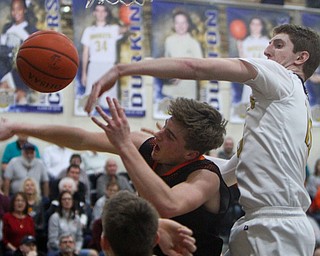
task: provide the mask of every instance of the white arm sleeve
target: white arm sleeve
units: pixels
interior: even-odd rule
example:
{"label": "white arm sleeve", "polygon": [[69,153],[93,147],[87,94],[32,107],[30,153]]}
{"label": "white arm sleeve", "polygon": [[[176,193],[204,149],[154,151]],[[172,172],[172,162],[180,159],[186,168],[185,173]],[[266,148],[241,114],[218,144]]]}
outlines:
{"label": "white arm sleeve", "polygon": [[232,158],[229,160],[227,160],[210,156],[205,156],[207,159],[215,163],[219,168],[222,176],[226,184],[229,186],[233,185],[233,184],[237,183],[236,177],[235,173],[238,162],[238,159],[235,153]]}

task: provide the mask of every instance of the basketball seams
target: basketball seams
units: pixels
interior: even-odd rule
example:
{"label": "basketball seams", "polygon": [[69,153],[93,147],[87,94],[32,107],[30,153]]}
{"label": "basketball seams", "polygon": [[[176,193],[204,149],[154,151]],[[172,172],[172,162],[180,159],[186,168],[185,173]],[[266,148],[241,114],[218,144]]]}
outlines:
{"label": "basketball seams", "polygon": [[[20,59],[24,61],[31,67],[37,71],[42,73],[43,74],[51,77],[56,79],[65,80],[69,80],[74,78],[72,77],[68,78],[55,76],[54,75],[44,71],[45,70],[41,70],[27,60],[28,59],[20,56],[18,56],[17,58],[17,62]],[[19,65],[18,68],[19,70]]]}
{"label": "basketball seams", "polygon": [[[77,60],[75,60],[68,55],[55,49],[49,48],[50,47],[34,46],[22,46],[21,48],[20,46],[19,52],[24,50],[25,49],[40,49],[49,51],[55,53],[60,54],[67,58],[71,61],[78,67],[78,57]],[[18,57],[22,57],[20,56],[18,55]]]}

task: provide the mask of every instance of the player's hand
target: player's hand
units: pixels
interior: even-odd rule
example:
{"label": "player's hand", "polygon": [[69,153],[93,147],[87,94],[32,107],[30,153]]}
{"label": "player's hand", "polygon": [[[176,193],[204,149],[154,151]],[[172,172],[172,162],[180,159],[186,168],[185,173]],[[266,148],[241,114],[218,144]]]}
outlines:
{"label": "player's hand", "polygon": [[99,114],[104,120],[106,123],[101,122],[95,117],[91,117],[94,123],[104,130],[110,142],[118,149],[125,147],[126,143],[131,143],[130,134],[130,128],[124,110],[119,103],[117,99],[111,99],[107,96],[107,101],[110,111],[111,117],[104,112],[100,106],[97,106],[96,109]]}
{"label": "player's hand", "polygon": [[114,86],[119,77],[119,72],[118,74],[117,66],[115,66],[112,68],[106,73],[96,82],[93,84],[91,93],[90,93],[89,97],[85,106],[85,110],[89,115],[96,104],[97,100],[103,93],[107,91]]}
{"label": "player's hand", "polygon": [[6,140],[12,137],[14,134],[11,127],[11,122],[10,122],[5,118],[0,118],[0,141]]}
{"label": "player's hand", "polygon": [[163,253],[170,256],[190,256],[196,251],[195,240],[192,236],[192,231],[188,228],[172,220],[166,219],[159,219],[159,227],[158,229],[160,238],[159,245]]}

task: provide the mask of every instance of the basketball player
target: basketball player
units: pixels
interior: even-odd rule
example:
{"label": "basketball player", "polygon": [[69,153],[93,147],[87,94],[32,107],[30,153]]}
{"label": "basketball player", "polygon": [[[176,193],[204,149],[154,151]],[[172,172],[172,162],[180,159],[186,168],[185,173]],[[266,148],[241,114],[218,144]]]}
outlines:
{"label": "basketball player", "polygon": [[[140,132],[129,132],[125,116],[117,100],[112,101],[108,97],[108,104],[114,117],[120,114],[118,129],[108,135],[109,139],[104,134],[85,131],[79,128],[46,125],[38,126],[11,123],[3,120],[0,127],[0,139],[6,139],[4,132],[9,136],[16,132],[25,134],[79,150],[85,149],[119,154],[134,185],[139,194],[155,206],[161,217],[170,218],[193,230],[196,241],[197,251],[193,254],[198,256],[207,255],[220,256],[223,242],[218,236],[220,219],[226,211],[229,204],[230,196],[229,191],[222,179],[218,167],[210,161],[205,159],[202,154],[213,148],[218,148],[223,142],[226,123],[219,112],[207,104],[190,99],[178,98],[171,102],[169,111],[172,116],[166,123],[164,127],[152,137],[148,134]],[[164,254],[157,248],[155,254],[160,256]],[[98,120],[94,119],[96,123],[104,127]],[[100,115],[103,109],[98,108]]]}
{"label": "basketball player", "polygon": [[[117,24],[112,24],[113,20],[111,11],[107,6],[107,5],[98,1],[94,8],[93,15],[95,17],[95,21],[93,25],[86,28],[83,33],[81,41],[83,47],[82,54],[82,72],[81,81],[83,86],[85,86],[85,91],[84,96],[90,95],[93,83],[105,72],[109,70],[113,66],[117,59],[117,43],[120,38],[121,40],[123,33],[127,30],[123,27],[121,27]],[[99,101],[99,104],[105,108],[107,107],[104,99],[107,95],[111,97],[117,97],[117,86],[114,86],[103,98],[103,100]]]}
{"label": "basketball player", "polygon": [[[310,204],[310,199],[304,186],[306,161],[311,147],[311,118],[307,92],[303,83],[314,73],[319,64],[320,58],[320,37],[310,29],[290,24],[275,27],[274,34],[264,52],[267,59],[254,59],[218,58],[196,59],[162,58],[128,64],[118,64],[102,77],[95,85],[86,107],[89,113],[96,98],[103,92],[109,89],[121,76],[132,75],[147,75],[162,78],[171,78],[205,80],[221,80],[244,83],[250,86],[252,90],[251,103],[246,115],[243,137],[238,146],[237,155],[230,160],[236,167],[237,181],[241,193],[240,202],[246,214],[236,222],[231,232],[229,248],[232,255],[312,255],[315,244],[314,233],[305,213]],[[114,120],[103,115],[109,126],[102,127],[107,131],[113,127]],[[228,177],[233,175],[225,173]]]}

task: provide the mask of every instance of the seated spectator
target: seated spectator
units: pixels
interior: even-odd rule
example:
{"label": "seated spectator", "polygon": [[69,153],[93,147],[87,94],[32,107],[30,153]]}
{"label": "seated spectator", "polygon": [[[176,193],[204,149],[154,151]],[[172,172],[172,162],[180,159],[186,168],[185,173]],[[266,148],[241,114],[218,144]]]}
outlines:
{"label": "seated spectator", "polygon": [[53,144],[48,146],[44,149],[42,156],[44,163],[47,168],[50,179],[53,180],[57,179],[57,178],[61,171],[68,167],[69,165],[70,157],[72,156],[73,152],[69,149],[65,147],[61,147],[57,145]]}
{"label": "seated spectator", "polygon": [[[59,238],[59,252],[54,256],[78,256],[78,254],[76,252],[75,242],[74,238],[71,234],[67,233],[66,234],[62,234]],[[87,255],[90,256],[97,256],[97,252],[94,250],[89,250]]]}
{"label": "seated spectator", "polygon": [[45,166],[42,161],[42,160],[35,158],[35,146],[29,143],[25,143],[22,150],[22,155],[18,157],[13,158],[9,163],[4,174],[4,194],[6,195],[13,194],[19,191],[25,178],[31,177],[40,185],[41,183],[41,195],[44,197],[48,197],[49,189],[49,179],[47,171]]}
{"label": "seated spectator", "polygon": [[106,162],[106,158],[105,154],[100,153],[95,151],[85,151],[85,152],[81,154],[82,161],[84,170],[85,170],[87,174],[98,174],[103,172],[105,163]]}
{"label": "seated spectator", "polygon": [[[22,135],[17,135],[17,140],[13,142],[7,144],[4,150],[2,158],[2,165],[1,167],[3,174],[6,169],[7,165],[10,161],[12,158],[16,157],[21,156],[22,152],[22,148],[25,143],[28,142],[28,136]],[[38,158],[40,158],[40,155],[39,150],[37,146],[35,146],[36,156]]]}
{"label": "seated spectator", "polygon": [[75,180],[73,178],[69,177],[64,177],[59,181],[58,188],[58,192],[54,192],[57,193],[52,197],[51,204],[49,208],[46,212],[46,219],[48,220],[51,215],[58,209],[59,204],[58,200],[59,194],[60,194],[65,191],[70,192],[73,196],[73,201],[75,205],[76,209],[76,210],[80,215],[81,222],[85,227],[88,221],[88,217],[91,217],[91,212],[87,212],[88,209],[85,204],[83,194],[81,194],[81,190],[78,191],[77,185]]}
{"label": "seated spectator", "polygon": [[230,159],[233,155],[235,153],[234,150],[234,142],[232,138],[230,137],[226,137],[224,140],[223,146],[222,150],[219,151],[217,157],[219,158],[226,159]]}
{"label": "seated spectator", "polygon": [[317,191],[320,186],[320,159],[317,159],[317,160],[314,167],[314,173],[308,177],[307,183],[306,184],[306,188],[312,200],[316,195]]}
{"label": "seated spectator", "polygon": [[134,192],[134,190],[127,179],[121,175],[117,174],[118,168],[117,162],[113,159],[109,158],[106,162],[105,167],[105,171],[97,180],[96,186],[97,194],[97,199],[105,195],[105,184],[112,182],[116,182],[119,184],[120,190],[127,190],[131,192]]}
{"label": "seated spectator", "polygon": [[111,183],[107,183],[105,187],[105,195],[99,198],[95,204],[92,213],[92,221],[94,221],[100,218],[101,218],[102,212],[106,201],[109,199],[118,192],[120,191],[119,185],[115,182],[109,182]]}
{"label": "seated spectator", "polygon": [[3,219],[3,242],[5,250],[4,256],[11,256],[18,248],[20,244],[23,237],[27,235],[35,236],[34,222],[31,216],[28,215],[28,206],[26,194],[22,192],[18,192],[12,196],[10,203],[10,211],[4,214]]}
{"label": "seated spectator", "polygon": [[[62,179],[62,178],[67,177],[71,178],[75,181],[76,187],[75,195],[77,196],[76,200],[78,200],[78,202],[86,202],[86,197],[85,199],[86,192],[87,187],[85,185],[80,179],[80,166],[76,164],[72,164],[67,168],[65,176],[56,180],[53,185],[50,192],[50,196],[51,200],[57,199],[59,194],[59,184]],[[63,186],[67,186],[66,184],[62,184]]]}
{"label": "seated spectator", "polygon": [[40,189],[37,182],[32,178],[29,177],[24,180],[23,185],[21,190],[26,194],[28,205],[28,214],[33,218],[34,222],[36,235],[35,235],[37,242],[37,247],[42,251],[46,251],[46,247],[44,245],[47,239],[47,231],[46,227],[47,227],[45,216],[45,210],[48,206],[48,202],[43,202],[40,192]]}
{"label": "seated spectator", "polygon": [[[89,204],[90,204],[90,184],[88,176],[85,170],[81,168],[82,160],[81,156],[82,155],[74,153],[76,154],[72,154],[69,161],[69,166],[72,165],[78,165],[80,168],[80,173],[79,180],[84,184],[86,189],[86,193],[84,195],[86,199],[86,203]],[[62,170],[58,176],[58,179],[60,179],[67,176],[67,173],[68,169],[66,168],[63,170]]]}
{"label": "seated spectator", "polygon": [[37,242],[34,236],[28,235],[23,238],[21,242],[18,250],[16,250],[13,256],[45,256],[45,253],[42,252],[37,249]]}
{"label": "seated spectator", "polygon": [[73,235],[75,239],[75,253],[84,256],[91,255],[93,250],[89,249],[82,249],[83,241],[83,237],[82,226],[79,215],[76,210],[71,193],[67,191],[63,191],[59,196],[59,206],[57,212],[53,213],[49,219],[48,230],[48,243],[47,243],[49,255],[54,255],[59,249],[59,238],[62,234],[69,233]]}

